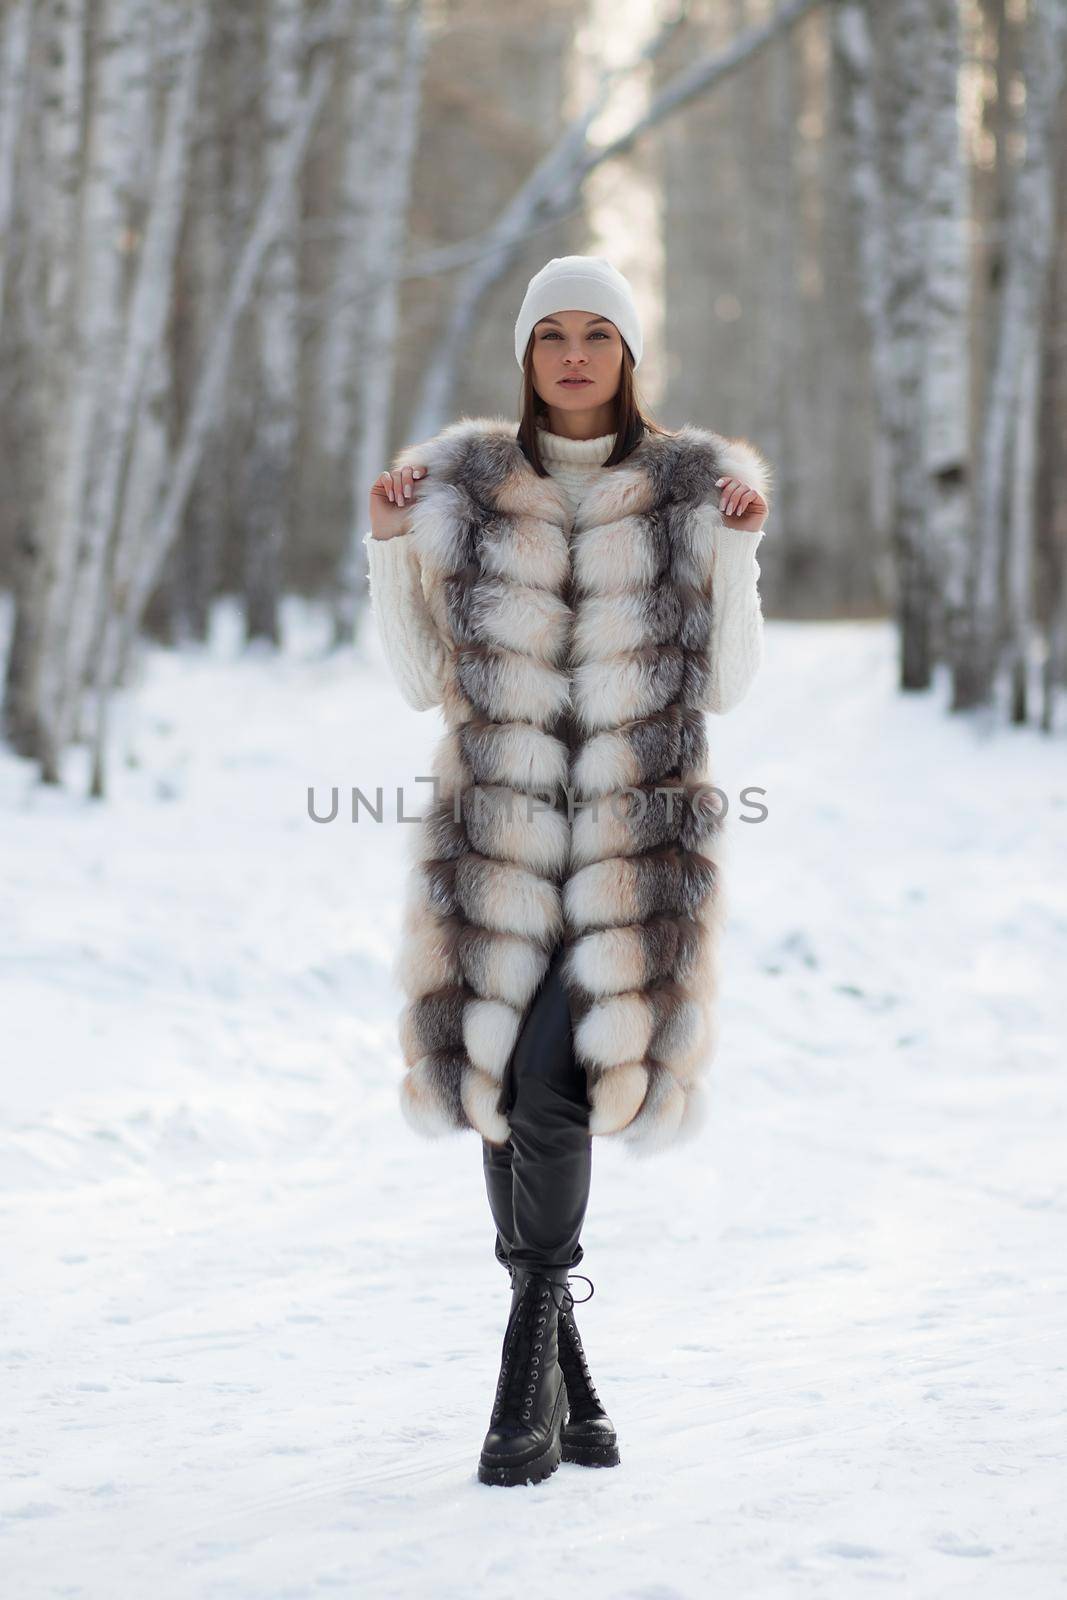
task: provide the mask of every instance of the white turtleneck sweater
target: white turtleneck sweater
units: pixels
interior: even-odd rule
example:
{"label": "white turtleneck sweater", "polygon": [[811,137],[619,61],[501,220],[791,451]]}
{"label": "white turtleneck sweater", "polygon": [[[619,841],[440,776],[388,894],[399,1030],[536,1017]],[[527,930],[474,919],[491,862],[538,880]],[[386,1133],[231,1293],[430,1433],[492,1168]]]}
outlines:
{"label": "white turtleneck sweater", "polygon": [[[417,711],[440,704],[448,646],[438,632],[423,591],[418,560],[412,540],[406,534],[378,540],[368,531],[365,538],[371,599],[386,657],[403,697]],[[762,534],[722,526],[714,532],[715,547],[709,689],[702,709],[720,713],[728,711],[744,697],[762,661],[762,615],[758,586],[760,570],[755,553]],[[591,440],[574,440],[539,428],[539,446],[546,469],[567,494],[573,512],[586,489],[598,475],[615,442],[614,432]]]}

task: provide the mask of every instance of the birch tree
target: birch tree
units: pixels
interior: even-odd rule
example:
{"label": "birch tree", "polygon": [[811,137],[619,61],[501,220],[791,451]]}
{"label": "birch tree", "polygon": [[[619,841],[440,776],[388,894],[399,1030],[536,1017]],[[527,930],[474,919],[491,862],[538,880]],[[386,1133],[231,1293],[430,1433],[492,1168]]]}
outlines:
{"label": "birch tree", "polygon": [[[225,160],[235,156],[234,116],[223,98],[234,23],[229,14],[215,9],[210,18],[211,29],[200,75],[195,141],[191,153],[190,187],[192,202],[187,208],[185,243],[178,260],[172,321],[173,407],[181,413],[204,360],[225,296],[228,260]],[[232,427],[230,414],[208,443],[184,518],[183,532],[171,554],[171,582],[162,581],[163,603],[168,606],[170,637],[207,640],[210,608],[217,586],[227,522],[225,462]],[[238,206],[239,217],[248,214]]]}
{"label": "birch tree", "polygon": [[[801,313],[800,224],[801,202],[795,164],[795,136],[799,97],[796,56],[790,35],[779,35],[769,54],[767,77],[768,106],[775,158],[764,166],[764,191],[759,194],[754,225],[757,246],[766,264],[767,324],[764,349],[771,349],[783,372],[793,372],[802,356],[803,318]],[[770,412],[765,421],[766,455],[774,464],[777,506],[796,507],[808,454],[800,447],[803,436],[801,422],[803,402],[794,384],[785,382],[770,386]],[[778,520],[780,547],[779,572],[788,567],[791,530],[787,519]]]}
{"label": "birch tree", "polygon": [[[238,6],[226,15],[227,46],[223,59],[225,114],[229,148],[226,181],[226,213],[224,243],[227,265],[227,283],[209,314],[202,359],[186,387],[182,415],[186,418],[201,375],[210,364],[217,328],[226,324],[234,263],[240,261],[263,194],[259,128],[259,87],[262,71],[261,21],[258,8]],[[258,374],[258,331],[253,317],[243,313],[238,317],[218,405],[220,417],[226,417],[221,439],[230,457],[225,478],[226,504],[225,551],[231,571],[243,567],[246,539],[244,509],[248,495],[249,447],[254,431]],[[221,437],[214,429],[205,438],[190,497],[195,494],[202,469]],[[169,551],[160,572],[161,581],[171,556]]]}
{"label": "birch tree", "polygon": [[929,140],[925,222],[927,272],[926,277],[925,469],[927,474],[928,524],[935,569],[934,595],[941,625],[938,654],[942,646],[950,661],[957,660],[966,631],[970,495],[970,341],[969,337],[970,267],[968,223],[969,186],[960,115],[961,25],[958,0],[933,0],[929,7],[929,46],[926,64]]}
{"label": "birch tree", "polygon": [[880,121],[876,93],[877,64],[869,9],[863,0],[837,0],[833,8],[831,41],[842,91],[839,99],[837,134],[842,143],[842,166],[847,176],[847,194],[853,220],[859,275],[859,300],[867,325],[874,417],[869,445],[871,469],[870,522],[878,539],[889,533],[892,518],[893,492],[892,420],[894,383],[889,272],[890,251],[886,188],[882,170]]}
{"label": "birch tree", "polygon": [[[1067,42],[1067,3],[1063,0],[1029,0],[1024,46],[1025,108],[1023,116],[1024,154],[1011,186],[1008,223],[1002,247],[1003,283],[994,338],[992,366],[978,452],[973,595],[967,638],[955,677],[954,707],[965,708],[991,703],[1004,629],[1001,589],[1013,449],[1019,446],[1015,422],[1024,405],[1023,383],[1039,381],[1039,368],[1030,358],[1030,343],[1042,321],[1051,265],[1054,217],[1055,150],[1052,136],[1064,74],[1064,53]],[[1015,520],[1014,531],[1025,530],[1025,521]]]}
{"label": "birch tree", "polygon": [[[305,302],[304,317],[314,330],[309,341],[313,365],[308,399],[313,421],[306,434],[301,511],[319,529],[345,528],[352,517],[350,460],[361,428],[360,384],[369,375],[361,366],[363,298],[351,290],[367,280],[369,260],[386,191],[379,183],[373,151],[379,121],[376,114],[379,87],[385,78],[388,10],[381,0],[368,0],[363,22],[343,41],[343,63],[334,116],[335,135],[339,148],[335,174],[323,180],[335,222],[326,251],[325,286],[317,324]],[[333,601],[335,623],[347,603],[340,597]]]}
{"label": "birch tree", "polygon": [[[128,550],[126,561],[116,575],[113,604],[108,613],[101,651],[103,664],[98,675],[97,756],[94,762],[94,781],[102,792],[107,703],[119,665],[128,659],[143,612],[181,528],[184,513],[210,433],[217,423],[238,325],[251,300],[268,249],[285,217],[285,197],[297,180],[311,133],[321,112],[335,68],[336,53],[320,49],[284,141],[272,163],[272,176],[260,197],[251,228],[246,236],[204,366],[198,377],[152,524]],[[333,45],[345,24],[347,0],[337,0],[316,39],[318,45]]]}
{"label": "birch tree", "polygon": [[1005,605],[1007,626],[1006,653],[1010,687],[1010,720],[1018,725],[1027,721],[1028,676],[1033,610],[1034,499],[1037,459],[1038,404],[1041,376],[1038,326],[1026,331],[1026,349],[1019,382],[1019,404],[1015,419],[1007,527],[1007,557],[1005,579]]}
{"label": "birch tree", "polygon": [[[300,353],[297,323],[298,268],[297,245],[299,202],[295,184],[276,187],[278,209],[253,308],[257,375],[256,398],[245,495],[244,586],[247,636],[279,643],[278,603],[281,589],[283,554],[292,519]],[[303,0],[270,0],[265,10],[266,66],[263,100],[263,180],[270,186],[286,160],[286,145],[299,112],[301,87]]]}
{"label": "birch tree", "polygon": [[359,411],[350,460],[348,531],[334,610],[334,637],[338,643],[352,639],[365,566],[363,542],[365,510],[371,484],[387,454],[398,335],[399,263],[402,249],[418,132],[421,78],[425,47],[421,0],[411,0],[403,7],[377,4],[376,29],[371,37],[377,58],[386,66],[385,81],[375,84],[370,140],[359,141],[373,176],[369,196],[371,211],[362,230],[362,280],[378,285],[363,314],[358,350],[354,341],[348,346],[353,380],[358,362]]}
{"label": "birch tree", "polygon": [[173,388],[169,361],[164,354],[164,337],[181,223],[187,198],[187,179],[201,68],[209,32],[209,13],[201,7],[185,24],[183,6],[167,0],[165,37],[177,52],[178,63],[167,101],[164,128],[151,185],[151,200],[129,305],[117,390],[97,469],[96,487],[87,517],[90,527],[97,526],[104,552],[99,583],[82,588],[79,625],[72,627],[68,645],[67,692],[60,732],[68,737],[87,673],[96,692],[91,793],[103,792],[104,700],[116,667],[108,621],[115,603],[115,589],[126,581],[131,551],[136,549],[154,512],[167,461],[166,412],[163,396]]}
{"label": "birch tree", "polygon": [[1067,454],[1062,445],[1067,436],[1067,206],[1062,199],[1067,178],[1067,92],[1060,99],[1060,131],[1055,143],[1057,151],[1056,191],[1060,198],[1048,316],[1046,322],[1044,377],[1038,411],[1039,455],[1043,468],[1036,487],[1036,518],[1040,537],[1037,581],[1039,614],[1047,635],[1041,671],[1040,729],[1048,735],[1054,732],[1057,701],[1067,683]]}
{"label": "birch tree", "polygon": [[925,343],[927,334],[927,269],[926,188],[929,173],[928,108],[924,87],[924,71],[929,48],[929,10],[924,0],[899,0],[885,40],[885,158],[888,228],[892,246],[888,254],[888,310],[891,386],[888,422],[892,449],[893,499],[892,538],[896,572],[900,687],[920,689],[929,686],[931,667],[931,609],[932,567],[929,559],[925,457],[927,406]]}
{"label": "birch tree", "polygon": [[39,481],[27,487],[35,502],[15,571],[15,621],[5,678],[5,728],[18,752],[36,758],[46,745],[40,693],[51,636],[48,626],[48,604],[53,583],[61,578],[68,555],[62,540],[69,527],[68,511],[75,488],[67,475],[74,415],[74,397],[68,367],[76,341],[78,310],[76,292],[79,269],[79,201],[82,172],[82,125],[85,112],[87,77],[85,0],[46,0],[41,14],[41,114],[33,176],[39,202],[26,213],[33,239],[27,244],[40,264],[40,310],[33,333],[33,428],[40,441],[41,471]]}
{"label": "birch tree", "polygon": [[[83,691],[110,598],[108,579],[121,520],[128,505],[144,503],[135,480],[145,458],[136,451],[135,431],[148,365],[162,335],[170,303],[174,264],[185,198],[186,161],[195,112],[197,81],[206,33],[206,12],[201,8],[192,13],[191,36],[186,37],[175,0],[138,14],[122,106],[132,163],[124,176],[127,233],[138,243],[129,288],[123,298],[114,377],[107,410],[99,419],[91,480],[82,510],[77,584],[65,630],[56,720],[58,745],[62,749],[76,733],[83,704]],[[170,79],[174,52],[178,52],[177,87],[168,86],[166,124],[155,160],[155,79]],[[155,53],[157,33],[164,67],[158,72]]]}
{"label": "birch tree", "polygon": [[69,704],[67,636],[76,615],[82,580],[92,589],[104,563],[106,529],[99,519],[86,517],[93,457],[115,402],[124,326],[126,211],[124,197],[135,169],[138,141],[130,136],[126,103],[146,69],[148,54],[148,0],[100,0],[94,33],[93,92],[89,109],[77,268],[77,300],[69,424],[60,465],[60,483],[54,530],[49,530],[53,558],[46,585],[39,703],[42,779],[58,784],[64,732],[62,719]]}
{"label": "birch tree", "polygon": [[14,207],[16,166],[22,134],[33,5],[32,0],[10,0],[0,18],[0,327],[3,323],[8,256]]}

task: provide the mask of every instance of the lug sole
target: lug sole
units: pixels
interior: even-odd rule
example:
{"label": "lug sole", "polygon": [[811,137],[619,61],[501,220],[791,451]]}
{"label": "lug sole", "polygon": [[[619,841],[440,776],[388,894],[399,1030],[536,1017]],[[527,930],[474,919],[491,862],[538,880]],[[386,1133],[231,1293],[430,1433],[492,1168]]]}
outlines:
{"label": "lug sole", "polygon": [[561,1444],[562,1461],[589,1467],[610,1467],[620,1465],[621,1459],[618,1444],[606,1442],[594,1444],[563,1440]]}
{"label": "lug sole", "polygon": [[553,1427],[545,1449],[540,1455],[522,1463],[496,1463],[480,1458],[478,1469],[478,1478],[481,1483],[496,1486],[517,1486],[542,1482],[556,1471],[562,1458],[561,1426],[566,1414],[566,1386],[561,1382],[553,1417]]}

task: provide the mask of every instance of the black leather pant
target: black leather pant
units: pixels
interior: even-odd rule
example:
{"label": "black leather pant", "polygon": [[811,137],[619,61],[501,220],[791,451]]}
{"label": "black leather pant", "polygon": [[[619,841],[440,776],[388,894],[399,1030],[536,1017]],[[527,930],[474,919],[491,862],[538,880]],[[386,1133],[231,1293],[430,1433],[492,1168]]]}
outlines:
{"label": "black leather pant", "polygon": [[576,1267],[585,1256],[579,1237],[588,1204],[592,1155],[586,1073],[573,1054],[573,1029],[568,998],[558,974],[565,946],[558,944],[518,1036],[506,1074],[500,1104],[511,1125],[511,1135],[504,1145],[494,1145],[483,1138],[483,1164],[490,1206],[497,1230],[495,1252],[498,1260],[528,1267]]}

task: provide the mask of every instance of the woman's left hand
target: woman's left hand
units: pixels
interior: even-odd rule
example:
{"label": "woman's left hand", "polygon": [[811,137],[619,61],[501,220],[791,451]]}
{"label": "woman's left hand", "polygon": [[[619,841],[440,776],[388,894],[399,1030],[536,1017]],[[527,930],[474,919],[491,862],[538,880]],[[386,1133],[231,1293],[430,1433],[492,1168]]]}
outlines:
{"label": "woman's left hand", "polygon": [[716,486],[721,487],[720,512],[727,526],[747,531],[760,531],[769,509],[764,499],[754,490],[735,477],[724,477],[717,480]]}

